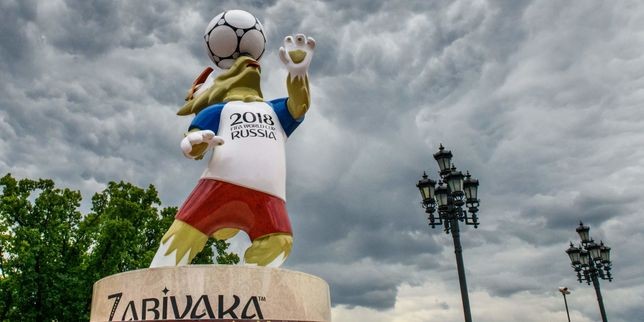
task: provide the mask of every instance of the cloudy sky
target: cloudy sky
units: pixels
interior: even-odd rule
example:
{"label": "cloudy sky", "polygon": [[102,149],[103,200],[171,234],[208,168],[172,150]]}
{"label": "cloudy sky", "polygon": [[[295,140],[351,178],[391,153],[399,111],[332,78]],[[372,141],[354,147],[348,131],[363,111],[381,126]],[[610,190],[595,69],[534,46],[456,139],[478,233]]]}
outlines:
{"label": "cloudy sky", "polygon": [[265,98],[285,97],[285,71],[276,55],[283,36],[302,31],[319,42],[310,71],[313,104],[305,123],[292,135],[288,145],[288,206],[295,234],[294,251],[284,267],[320,275],[331,285],[334,322],[373,321],[392,322],[462,321],[462,310],[451,237],[427,226],[415,184],[425,169],[435,177],[437,166],[432,157],[440,142],[453,151],[456,165],[480,178],[481,227],[462,227],[462,242],[474,321],[565,321],[565,308],[557,287],[570,286],[569,304],[573,321],[599,321],[599,313],[593,287],[577,283],[564,251],[570,240],[578,240],[575,229],[580,219],[591,226],[591,235],[612,246],[615,281],[601,283],[606,307],[611,322],[639,321],[644,315],[643,233],[644,151],[644,4],[640,1],[294,1],[176,1],[0,0],[0,175],[9,172],[18,177],[53,178],[59,185],[81,190],[87,200],[112,180],[158,186],[164,205],[179,205],[191,190],[206,164],[184,159],[178,145],[191,118],[174,115],[192,81],[209,62],[201,39],[209,19],[225,9],[244,9],[256,15],[267,29],[267,53],[262,60]]}

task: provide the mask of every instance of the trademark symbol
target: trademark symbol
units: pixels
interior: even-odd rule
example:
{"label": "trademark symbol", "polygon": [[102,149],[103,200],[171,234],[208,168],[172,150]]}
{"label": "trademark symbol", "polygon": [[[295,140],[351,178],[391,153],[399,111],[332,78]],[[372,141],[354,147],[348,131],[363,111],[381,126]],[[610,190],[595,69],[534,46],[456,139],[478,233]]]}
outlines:
{"label": "trademark symbol", "polygon": [[258,296],[258,300],[262,302],[265,302],[266,301],[266,297],[262,296]]}

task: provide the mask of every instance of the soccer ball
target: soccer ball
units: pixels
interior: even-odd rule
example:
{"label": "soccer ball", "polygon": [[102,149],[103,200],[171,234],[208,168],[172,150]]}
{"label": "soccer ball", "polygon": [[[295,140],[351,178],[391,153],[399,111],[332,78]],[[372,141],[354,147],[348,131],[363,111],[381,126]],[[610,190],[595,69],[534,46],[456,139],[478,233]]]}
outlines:
{"label": "soccer ball", "polygon": [[260,59],[264,53],[266,41],[263,26],[257,18],[248,12],[241,10],[229,10],[219,14],[211,20],[205,31],[204,38],[207,50],[210,58],[219,68],[226,69],[230,68],[236,58],[243,55],[247,55],[256,60]]}

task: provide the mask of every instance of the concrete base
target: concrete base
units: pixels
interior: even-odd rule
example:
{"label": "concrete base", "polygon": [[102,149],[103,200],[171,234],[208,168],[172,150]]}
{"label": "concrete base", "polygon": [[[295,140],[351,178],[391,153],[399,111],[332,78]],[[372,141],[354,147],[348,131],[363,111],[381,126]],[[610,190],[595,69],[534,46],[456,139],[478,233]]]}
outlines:
{"label": "concrete base", "polygon": [[90,322],[109,321],[259,321],[284,322],[331,322],[329,287],[325,281],[317,277],[304,273],[274,268],[226,265],[191,265],[189,266],[153,268],[127,272],[109,276],[100,280],[94,284]]}

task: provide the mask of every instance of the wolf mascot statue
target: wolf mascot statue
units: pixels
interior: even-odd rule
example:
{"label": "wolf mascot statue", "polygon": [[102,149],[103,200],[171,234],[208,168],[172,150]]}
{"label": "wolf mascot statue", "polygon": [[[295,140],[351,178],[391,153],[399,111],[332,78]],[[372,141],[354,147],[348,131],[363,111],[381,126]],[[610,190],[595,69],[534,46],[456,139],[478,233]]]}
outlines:
{"label": "wolf mascot statue", "polygon": [[200,160],[209,149],[215,149],[207,167],[196,186],[179,210],[173,223],[161,240],[161,244],[150,267],[184,265],[189,264],[196,254],[202,250],[209,237],[225,240],[232,237],[242,229],[248,234],[253,244],[244,253],[244,263],[262,266],[280,266],[289,254],[292,246],[292,232],[285,205],[285,141],[303,120],[310,104],[309,88],[307,71],[313,55],[315,43],[313,39],[302,34],[284,38],[284,44],[279,51],[279,56],[289,73],[286,81],[288,97],[265,102],[260,87],[260,64],[252,58],[243,55],[236,59],[231,67],[215,77],[206,70],[189,91],[186,104],[179,110],[178,115],[195,115],[187,133],[180,145],[185,157]]}

